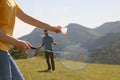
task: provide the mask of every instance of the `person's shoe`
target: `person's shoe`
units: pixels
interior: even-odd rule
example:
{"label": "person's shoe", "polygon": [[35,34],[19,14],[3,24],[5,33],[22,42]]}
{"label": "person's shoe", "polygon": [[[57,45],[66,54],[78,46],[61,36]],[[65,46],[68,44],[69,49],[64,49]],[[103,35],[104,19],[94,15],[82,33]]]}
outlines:
{"label": "person's shoe", "polygon": [[55,69],[52,69],[52,71],[55,71]]}
{"label": "person's shoe", "polygon": [[49,70],[51,70],[51,68],[46,69]]}
{"label": "person's shoe", "polygon": [[52,70],[53,72],[55,69],[55,67],[53,67]]}

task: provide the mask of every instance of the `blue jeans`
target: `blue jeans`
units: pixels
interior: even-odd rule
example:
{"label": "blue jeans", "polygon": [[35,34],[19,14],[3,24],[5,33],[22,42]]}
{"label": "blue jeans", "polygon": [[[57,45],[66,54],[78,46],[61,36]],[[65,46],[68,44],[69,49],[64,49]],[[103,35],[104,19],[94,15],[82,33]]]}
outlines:
{"label": "blue jeans", "polygon": [[24,79],[16,64],[15,63],[15,62],[9,53],[8,53],[4,51],[0,50],[0,80],[24,80]]}

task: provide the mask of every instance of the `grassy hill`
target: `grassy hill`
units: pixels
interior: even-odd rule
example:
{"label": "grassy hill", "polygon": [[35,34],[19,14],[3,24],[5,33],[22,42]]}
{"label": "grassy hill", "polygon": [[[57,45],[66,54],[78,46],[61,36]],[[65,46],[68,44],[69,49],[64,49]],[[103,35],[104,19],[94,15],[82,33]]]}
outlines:
{"label": "grassy hill", "polygon": [[21,71],[25,78],[25,80],[120,80],[120,65],[115,65],[99,64],[90,64],[86,69],[78,71],[74,71],[68,70],[62,67],[59,62],[59,59],[55,59],[56,66],[56,70],[54,71],[46,72],[42,71],[46,69],[46,66],[45,59],[40,57],[33,57],[35,58],[23,59],[19,60],[15,60],[19,67]]}

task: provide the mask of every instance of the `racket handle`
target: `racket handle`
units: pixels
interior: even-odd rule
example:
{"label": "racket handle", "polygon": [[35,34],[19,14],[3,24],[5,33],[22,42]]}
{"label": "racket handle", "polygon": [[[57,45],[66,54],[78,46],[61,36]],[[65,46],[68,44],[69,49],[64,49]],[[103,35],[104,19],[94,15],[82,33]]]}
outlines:
{"label": "racket handle", "polygon": [[36,47],[30,46],[31,49],[38,49]]}

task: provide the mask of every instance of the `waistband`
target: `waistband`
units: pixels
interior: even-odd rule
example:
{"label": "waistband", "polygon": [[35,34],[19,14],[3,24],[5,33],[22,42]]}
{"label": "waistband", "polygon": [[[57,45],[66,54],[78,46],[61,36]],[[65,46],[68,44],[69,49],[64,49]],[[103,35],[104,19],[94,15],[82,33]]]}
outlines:
{"label": "waistband", "polygon": [[0,50],[0,54],[3,53],[3,54],[7,54],[8,52],[9,51]]}

